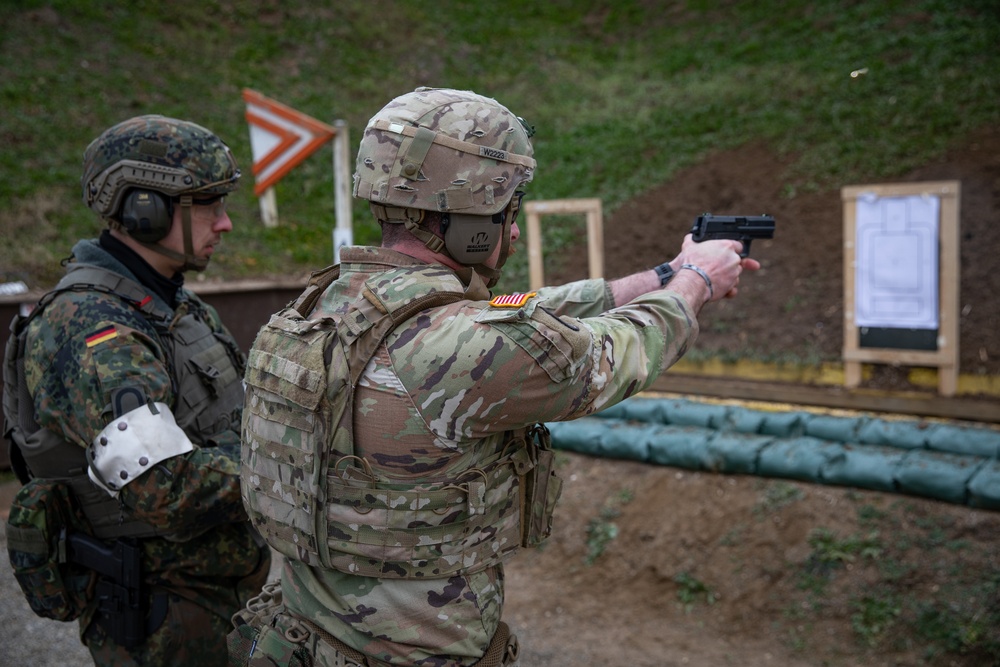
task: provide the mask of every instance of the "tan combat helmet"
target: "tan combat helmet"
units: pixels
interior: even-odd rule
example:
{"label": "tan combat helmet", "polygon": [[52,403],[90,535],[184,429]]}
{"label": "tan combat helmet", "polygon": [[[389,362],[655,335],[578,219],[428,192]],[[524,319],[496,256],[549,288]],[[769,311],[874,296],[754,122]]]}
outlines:
{"label": "tan combat helmet", "polygon": [[[461,264],[472,266],[492,285],[498,280],[500,267],[506,259],[509,234],[522,194],[518,189],[533,178],[535,164],[530,138],[533,132],[521,119],[495,100],[469,91],[422,87],[392,100],[369,121],[359,147],[354,178],[354,195],[369,201],[374,216],[382,222],[403,224],[432,251],[443,253]],[[426,211],[442,212],[443,240],[420,226]],[[481,264],[491,255],[499,241],[503,245],[496,270]]]}

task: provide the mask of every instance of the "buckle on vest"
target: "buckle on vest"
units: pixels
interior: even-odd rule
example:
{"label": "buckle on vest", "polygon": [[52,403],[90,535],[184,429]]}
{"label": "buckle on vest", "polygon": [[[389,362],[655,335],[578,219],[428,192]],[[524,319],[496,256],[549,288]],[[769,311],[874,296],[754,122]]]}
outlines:
{"label": "buckle on vest", "polygon": [[[478,468],[473,468],[463,473],[458,479],[460,485],[466,494],[468,514],[471,516],[486,514],[486,490],[489,484],[489,480],[486,473],[482,470]],[[477,479],[467,482],[461,482],[461,479],[470,474],[478,474],[481,479]]]}

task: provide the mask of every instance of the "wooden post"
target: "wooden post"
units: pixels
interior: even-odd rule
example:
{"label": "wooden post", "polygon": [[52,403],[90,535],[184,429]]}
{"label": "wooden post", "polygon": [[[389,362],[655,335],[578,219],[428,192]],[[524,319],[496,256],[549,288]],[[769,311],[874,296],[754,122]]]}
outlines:
{"label": "wooden post", "polygon": [[544,285],[542,238],[540,226],[540,216],[547,214],[567,214],[582,213],[586,215],[589,274],[589,278],[602,278],[604,273],[603,258],[603,224],[601,199],[568,199],[526,202],[529,272],[529,285],[532,290],[538,289]]}
{"label": "wooden post", "polygon": [[262,221],[265,227],[272,228],[278,226],[279,222],[276,201],[276,195],[274,187],[270,187],[261,193],[259,200],[260,212]]}
{"label": "wooden post", "polygon": [[336,225],[333,237],[333,263],[340,263],[340,249],[345,246],[353,245],[353,239],[351,177],[352,170],[349,149],[349,140],[347,122],[338,119],[335,123],[336,131],[333,141],[333,160],[334,182],[336,213]]}

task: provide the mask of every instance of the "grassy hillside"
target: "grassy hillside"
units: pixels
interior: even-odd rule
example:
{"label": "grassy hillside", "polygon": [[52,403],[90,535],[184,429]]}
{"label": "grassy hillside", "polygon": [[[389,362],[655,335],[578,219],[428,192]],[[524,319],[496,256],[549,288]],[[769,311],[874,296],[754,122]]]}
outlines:
{"label": "grassy hillside", "polygon": [[[173,2],[88,0],[5,0],[0,7],[0,231],[7,242],[0,249],[0,281],[19,280],[44,288],[60,274],[58,263],[76,238],[95,235],[100,223],[79,201],[80,156],[91,139],[106,126],[138,113],[160,113],[188,118],[214,129],[232,146],[247,178],[229,207],[237,226],[205,275],[208,279],[297,274],[330,262],[334,208],[330,147],[314,155],[276,187],[281,227],[263,229],[251,188],[249,135],[240,90],[249,87],[324,121],[346,120],[351,134],[352,156],[367,119],[390,98],[421,85],[468,88],[497,98],[536,127],[538,168],[532,198],[601,197],[607,212],[710,151],[761,138],[797,160],[785,176],[787,195],[894,175],[919,164],[981,125],[1000,122],[1000,11],[992,0],[813,2],[760,3],[617,0],[510,1],[502,4],[461,1],[177,0]],[[378,238],[365,207],[355,204],[355,239],[361,244]],[[521,253],[503,283],[524,286],[526,253]],[[547,256],[573,232],[552,225],[546,243]]]}

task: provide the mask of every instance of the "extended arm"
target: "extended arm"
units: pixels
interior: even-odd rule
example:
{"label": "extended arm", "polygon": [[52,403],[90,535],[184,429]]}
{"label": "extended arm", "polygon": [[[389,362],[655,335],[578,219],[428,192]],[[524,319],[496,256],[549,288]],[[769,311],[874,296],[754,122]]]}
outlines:
{"label": "extended arm", "polygon": [[[727,240],[710,241],[695,243],[690,235],[686,235],[680,254],[668,263],[674,273],[665,288],[678,294],[688,302],[697,314],[705,303],[723,298],[731,298],[736,295],[740,275],[743,270],[757,270],[761,266],[756,260],[739,257],[742,246],[739,242]],[[653,268],[610,282],[616,304],[624,304],[643,294],[661,289],[660,276]],[[709,281],[694,269],[683,269],[686,264],[703,270]],[[713,285],[710,291],[708,281]]]}

